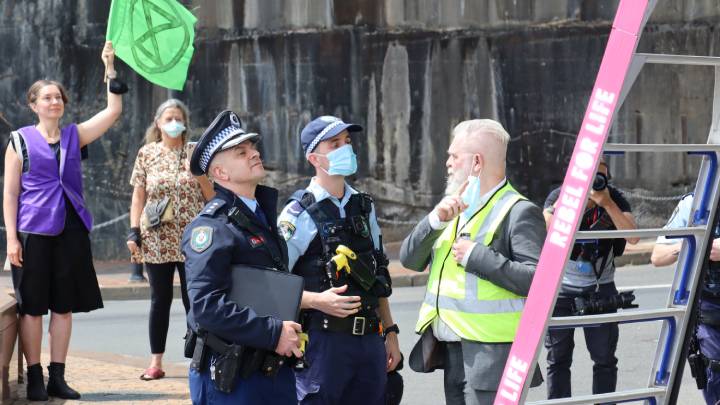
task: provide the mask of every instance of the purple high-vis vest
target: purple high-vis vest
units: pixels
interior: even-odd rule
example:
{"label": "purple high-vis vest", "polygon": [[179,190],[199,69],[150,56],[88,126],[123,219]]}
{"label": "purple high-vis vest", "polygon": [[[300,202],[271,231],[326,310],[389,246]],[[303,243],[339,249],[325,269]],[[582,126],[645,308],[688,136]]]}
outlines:
{"label": "purple high-vis vest", "polygon": [[46,235],[59,235],[64,229],[66,213],[64,194],[72,204],[88,231],[92,229],[92,216],[86,208],[83,195],[81,157],[78,132],[75,123],[61,129],[60,148],[60,162],[59,171],[56,157],[50,146],[34,126],[23,127],[17,131],[24,139],[27,150],[29,170],[21,175],[21,192],[19,198],[17,221],[17,229],[21,232]]}

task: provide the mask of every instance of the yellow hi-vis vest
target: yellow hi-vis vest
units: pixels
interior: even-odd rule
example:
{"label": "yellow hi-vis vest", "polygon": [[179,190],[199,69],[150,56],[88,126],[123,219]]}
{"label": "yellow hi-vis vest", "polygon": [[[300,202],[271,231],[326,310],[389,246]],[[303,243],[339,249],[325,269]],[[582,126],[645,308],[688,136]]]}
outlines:
{"label": "yellow hi-vis vest", "polygon": [[499,226],[515,203],[526,198],[519,194],[507,181],[504,186],[497,190],[484,206],[475,213],[458,232],[458,217],[448,225],[433,246],[432,262],[425,297],[416,326],[416,333],[422,333],[438,316],[461,338],[472,341],[494,343],[513,342],[526,298],[515,294],[475,275],[465,271],[462,265],[457,263],[450,251],[458,233],[469,233],[472,240],[487,246],[491,243]]}

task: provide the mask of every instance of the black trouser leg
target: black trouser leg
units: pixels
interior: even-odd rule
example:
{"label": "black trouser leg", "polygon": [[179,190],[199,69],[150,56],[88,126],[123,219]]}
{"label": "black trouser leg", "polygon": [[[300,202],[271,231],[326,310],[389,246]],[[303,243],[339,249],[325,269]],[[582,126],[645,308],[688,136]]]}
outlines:
{"label": "black trouser leg", "polygon": [[169,263],[146,263],[146,268],[151,289],[151,298],[149,318],[149,335],[150,339],[151,353],[156,354],[164,353],[165,349],[169,324],[170,310],[173,294],[173,284],[174,270],[176,266],[175,262]]}
{"label": "black trouser leg", "polygon": [[617,323],[611,323],[594,327],[584,328],[585,339],[591,358],[594,362],[593,369],[593,379],[592,390],[593,394],[612,392],[616,391],[617,373],[617,366],[618,360],[615,355],[618,341],[619,331]]}
{"label": "black trouser leg", "polygon": [[[574,347],[574,329],[553,329],[548,331],[545,341],[545,346],[547,350],[547,390],[549,399],[571,397],[571,373],[570,368],[572,364],[572,359]],[[569,316],[571,312],[570,308],[556,306],[552,316]]]}

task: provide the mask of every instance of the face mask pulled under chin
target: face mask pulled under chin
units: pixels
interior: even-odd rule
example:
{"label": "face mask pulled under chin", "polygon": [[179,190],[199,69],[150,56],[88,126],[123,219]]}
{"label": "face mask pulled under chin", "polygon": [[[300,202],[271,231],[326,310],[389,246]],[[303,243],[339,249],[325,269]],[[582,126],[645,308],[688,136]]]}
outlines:
{"label": "face mask pulled under chin", "polygon": [[329,162],[329,167],[326,171],[323,167],[320,168],[329,175],[334,175],[349,176],[356,173],[357,169],[357,158],[353,150],[351,145],[345,145],[325,155]]}
{"label": "face mask pulled under chin", "polygon": [[481,188],[481,184],[479,176],[472,176],[472,175],[468,177],[468,184],[465,189],[461,196],[462,200],[468,206],[462,213],[463,217],[467,219],[476,212],[479,207],[481,197],[480,192]]}
{"label": "face mask pulled under chin", "polygon": [[162,129],[169,137],[173,138],[177,138],[182,135],[186,128],[183,124],[174,120],[163,125],[162,124]]}

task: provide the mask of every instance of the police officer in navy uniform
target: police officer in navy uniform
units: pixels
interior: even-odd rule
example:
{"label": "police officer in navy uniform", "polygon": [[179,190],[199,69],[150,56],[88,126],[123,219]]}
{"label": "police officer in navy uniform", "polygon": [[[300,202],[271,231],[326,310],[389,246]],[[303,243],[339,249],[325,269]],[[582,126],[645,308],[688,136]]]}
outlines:
{"label": "police officer in navy uniform", "polygon": [[[707,404],[716,405],[720,400],[720,224],[716,224],[709,259],[709,268],[699,290],[700,296],[700,304],[698,322],[695,335],[690,345],[690,354],[696,356],[694,360],[690,359],[690,364],[696,379],[700,378],[704,384],[703,395]],[[682,246],[682,239],[669,239],[661,235],[657,240],[651,256],[652,263],[656,266],[665,266],[677,262]],[[683,197],[679,202],[665,228],[674,229],[692,226],[689,221],[694,212],[692,207],[694,193]]]}
{"label": "police officer in navy uniform", "polygon": [[[363,130],[359,125],[345,123],[337,117],[322,116],[309,123],[301,132],[301,143],[306,157],[317,173],[308,187],[295,193],[278,218],[280,231],[288,245],[289,265],[293,273],[303,276],[305,280],[301,318],[303,329],[308,331],[309,341],[305,355],[308,365],[307,369],[296,372],[298,401],[303,404],[384,404],[387,372],[394,370],[400,360],[397,334],[399,330],[392,320],[387,298],[391,293],[390,279],[372,198],[355,190],[345,181],[345,177],[354,174],[357,168],[356,157],[352,150],[350,133]],[[338,268],[334,259],[344,255],[355,255],[349,259],[350,272]],[[382,328],[385,336],[385,343],[380,335]]]}
{"label": "police officer in navy uniform", "polygon": [[186,229],[181,243],[186,260],[187,286],[191,306],[188,316],[188,323],[192,331],[186,343],[186,355],[193,357],[189,374],[191,397],[194,404],[296,404],[294,376],[286,357],[300,357],[298,333],[302,330],[298,323],[257,315],[251,307],[239,306],[228,299],[228,289],[231,284],[231,265],[242,264],[274,268],[280,271],[287,271],[287,252],[285,242],[279,235],[276,226],[277,190],[259,185],[265,173],[256,144],[259,134],[245,132],[236,114],[224,110],[210,125],[200,139],[190,161],[191,170],[194,175],[207,174],[214,184],[216,195]]}

